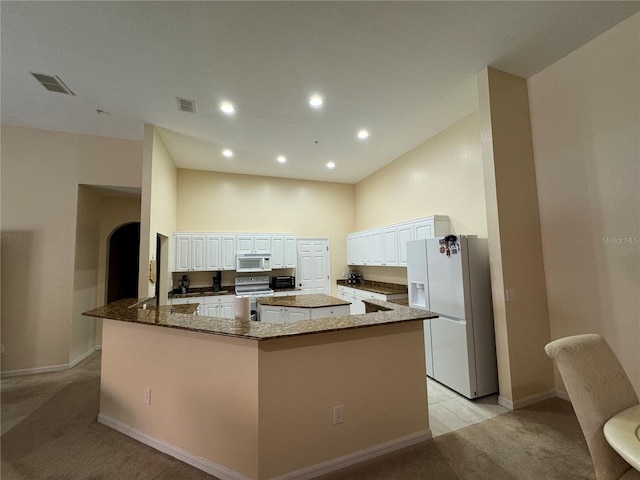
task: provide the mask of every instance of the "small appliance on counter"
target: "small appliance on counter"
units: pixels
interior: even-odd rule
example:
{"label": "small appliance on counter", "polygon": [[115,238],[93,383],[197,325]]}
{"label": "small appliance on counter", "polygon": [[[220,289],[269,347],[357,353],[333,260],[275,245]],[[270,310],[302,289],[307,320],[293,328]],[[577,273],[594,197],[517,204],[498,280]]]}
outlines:
{"label": "small appliance on counter", "polygon": [[274,290],[292,289],[295,288],[295,276],[276,276],[271,278],[271,288]]}
{"label": "small appliance on counter", "polygon": [[215,276],[213,276],[212,280],[212,284],[213,292],[220,292],[221,288],[221,271],[217,271]]}
{"label": "small appliance on counter", "polygon": [[179,287],[180,293],[185,294],[188,292],[188,289],[190,285],[190,281],[187,275],[183,275],[181,281],[180,279]]}
{"label": "small appliance on counter", "polygon": [[350,284],[357,284],[361,283],[362,277],[362,275],[360,271],[356,269],[354,269],[349,271],[347,279],[347,283]]}

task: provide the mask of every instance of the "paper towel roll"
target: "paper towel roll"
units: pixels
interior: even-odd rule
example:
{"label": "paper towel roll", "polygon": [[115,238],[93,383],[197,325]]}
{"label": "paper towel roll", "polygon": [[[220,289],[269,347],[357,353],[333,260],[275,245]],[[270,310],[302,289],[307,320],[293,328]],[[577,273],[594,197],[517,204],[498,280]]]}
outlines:
{"label": "paper towel roll", "polygon": [[249,321],[251,313],[250,304],[250,296],[235,296],[235,320],[244,320]]}

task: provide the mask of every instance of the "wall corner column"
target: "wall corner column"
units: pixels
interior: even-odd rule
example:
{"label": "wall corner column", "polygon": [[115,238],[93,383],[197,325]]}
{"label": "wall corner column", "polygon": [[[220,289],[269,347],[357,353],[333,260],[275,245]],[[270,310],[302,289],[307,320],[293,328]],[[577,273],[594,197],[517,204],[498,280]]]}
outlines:
{"label": "wall corner column", "polygon": [[[553,368],[543,349],[550,336],[537,191],[526,80],[488,67],[478,74],[478,91],[489,247],[501,403],[512,408],[518,408],[553,395]],[[513,293],[513,298],[507,299],[506,291]]]}

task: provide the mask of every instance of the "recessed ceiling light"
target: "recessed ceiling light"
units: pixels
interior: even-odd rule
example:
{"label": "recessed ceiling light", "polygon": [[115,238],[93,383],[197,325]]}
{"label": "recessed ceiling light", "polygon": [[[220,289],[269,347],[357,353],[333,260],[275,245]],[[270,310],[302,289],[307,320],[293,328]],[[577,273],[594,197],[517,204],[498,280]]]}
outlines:
{"label": "recessed ceiling light", "polygon": [[229,158],[233,157],[233,151],[229,149],[224,149],[222,152],[223,156]]}
{"label": "recessed ceiling light", "polygon": [[329,169],[334,169],[336,165],[335,164],[333,161],[331,161],[327,163],[326,166]]}
{"label": "recessed ceiling light", "polygon": [[323,102],[323,98],[318,94],[314,94],[310,96],[309,100],[309,104],[314,108],[319,108],[322,106]]}
{"label": "recessed ceiling light", "polygon": [[287,160],[285,156],[281,155],[277,157],[277,161],[280,163],[285,163]]}
{"label": "recessed ceiling light", "polygon": [[363,140],[369,137],[369,133],[367,130],[363,129],[362,129],[358,131],[357,136],[359,139]]}
{"label": "recessed ceiling light", "polygon": [[224,113],[228,115],[235,113],[235,109],[234,105],[230,102],[226,101],[224,101],[220,103],[220,110]]}

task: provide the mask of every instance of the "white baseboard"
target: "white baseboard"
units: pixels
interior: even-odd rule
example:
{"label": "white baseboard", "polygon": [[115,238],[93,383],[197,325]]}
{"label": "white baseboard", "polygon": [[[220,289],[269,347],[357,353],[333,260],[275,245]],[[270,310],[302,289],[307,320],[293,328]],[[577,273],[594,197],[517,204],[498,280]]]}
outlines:
{"label": "white baseboard", "polygon": [[68,364],[53,365],[49,366],[14,370],[3,372],[1,374],[1,378],[6,378],[25,375],[31,375],[56,372],[67,370],[74,367],[94,353],[102,349],[101,346],[97,346],[83,354]]}
{"label": "white baseboard", "polygon": [[516,410],[533,404],[557,396],[557,392],[554,390],[550,390],[548,391],[539,393],[520,399],[515,402],[505,397],[501,396],[498,397],[498,404],[510,410]]}
{"label": "white baseboard", "polygon": [[24,369],[14,370],[2,372],[1,377],[6,378],[25,375],[31,375],[43,373],[48,373],[61,371],[69,369],[69,364],[63,364],[59,365],[54,365],[42,367],[37,367]]}
{"label": "white baseboard", "polygon": [[433,438],[431,430],[429,429],[424,431],[418,432],[383,443],[339,457],[289,473],[280,476],[274,477],[274,480],[308,480],[367,460],[429,440]]}
{"label": "white baseboard", "polygon": [[159,451],[165,453],[198,469],[215,476],[222,480],[250,480],[249,478],[241,474],[209,460],[205,459],[179,447],[170,444],[129,426],[117,420],[102,414],[98,414],[98,422],[134,439]]}
{"label": "white baseboard", "polygon": [[101,346],[95,346],[90,350],[81,355],[69,363],[69,368],[73,368],[74,367],[90,356],[97,351],[101,350]]}
{"label": "white baseboard", "polygon": [[[432,439],[432,434],[430,430],[425,430],[380,444],[292,472],[274,478],[274,480],[307,480],[404,448]],[[248,477],[196,455],[188,451],[151,436],[119,421],[99,413],[98,422],[153,448],[217,477],[223,480],[249,480]]]}

